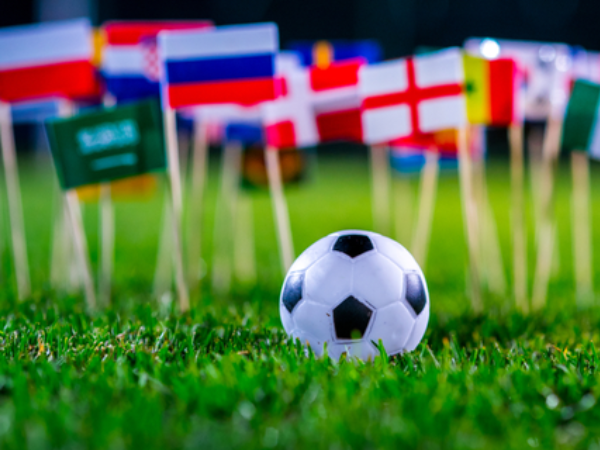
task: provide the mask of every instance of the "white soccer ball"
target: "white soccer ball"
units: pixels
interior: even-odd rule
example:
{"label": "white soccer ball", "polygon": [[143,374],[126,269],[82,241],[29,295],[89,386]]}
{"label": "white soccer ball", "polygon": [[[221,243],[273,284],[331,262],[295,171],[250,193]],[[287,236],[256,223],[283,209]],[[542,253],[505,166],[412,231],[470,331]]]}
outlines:
{"label": "white soccer ball", "polygon": [[334,233],[316,242],[302,253],[291,267],[285,279],[280,298],[280,314],[286,333],[310,346],[316,355],[321,356],[326,342],[329,356],[337,360],[343,353],[366,360],[373,359],[378,352],[376,346],[381,339],[388,356],[414,350],[423,337],[427,327],[429,316],[429,296],[424,276],[418,264],[409,252],[397,242],[374,232],[349,230]]}

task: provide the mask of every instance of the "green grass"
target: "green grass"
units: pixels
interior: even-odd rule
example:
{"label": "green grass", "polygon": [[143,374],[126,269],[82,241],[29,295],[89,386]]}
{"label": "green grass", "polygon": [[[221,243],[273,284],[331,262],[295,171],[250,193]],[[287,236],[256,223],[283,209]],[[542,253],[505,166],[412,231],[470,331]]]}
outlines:
{"label": "green grass", "polygon": [[[111,307],[89,314],[80,295],[54,292],[48,284],[54,198],[54,179],[46,162],[23,161],[21,173],[34,295],[23,303],[16,302],[8,247],[0,245],[0,449],[146,449],[301,448],[324,449],[369,448],[476,449],[571,448],[600,449],[599,372],[600,311],[595,305],[582,309],[575,302],[571,262],[570,185],[568,167],[561,168],[557,190],[557,217],[559,248],[556,273],[551,282],[547,309],[527,317],[516,312],[510,295],[485,295],[485,313],[473,315],[466,287],[467,259],[456,175],[448,174],[440,180],[427,273],[433,315],[424,340],[414,353],[390,358],[384,355],[369,363],[317,359],[286,338],[278,318],[278,296],[281,280],[269,199],[265,192],[252,192],[258,280],[253,286],[236,283],[228,296],[213,296],[207,278],[192,298],[192,312],[181,317],[174,304],[153,299],[152,286],[163,198],[161,194],[146,202],[116,204],[117,241],[114,298]],[[366,157],[333,158],[321,153],[312,182],[287,190],[297,253],[327,233],[345,228],[371,229],[369,172]],[[497,223],[508,278],[510,251],[509,173],[504,161],[493,161],[488,168],[489,193]],[[218,179],[216,165],[211,171],[203,235],[203,254],[210,270],[212,234]],[[97,206],[89,205],[83,210],[93,262],[97,261]],[[600,224],[600,178],[595,167],[592,174],[593,221]],[[534,230],[529,227],[530,275],[533,270]],[[596,273],[600,268],[600,249],[594,253]],[[410,208],[398,215],[410,224]],[[417,179],[411,181],[413,193],[417,191]]]}

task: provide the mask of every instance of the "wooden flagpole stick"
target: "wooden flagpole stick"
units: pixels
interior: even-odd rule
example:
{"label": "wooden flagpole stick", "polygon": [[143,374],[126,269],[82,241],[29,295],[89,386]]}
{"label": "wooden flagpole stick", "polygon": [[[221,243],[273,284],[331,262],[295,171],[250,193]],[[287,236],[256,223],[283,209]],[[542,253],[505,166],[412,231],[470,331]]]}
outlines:
{"label": "wooden flagpole stick", "polygon": [[473,188],[472,161],[468,144],[466,127],[458,128],[459,173],[461,192],[461,200],[467,238],[467,243],[469,254],[469,259],[472,307],[475,312],[481,312],[483,308],[481,293],[480,264],[478,242],[478,219],[477,208],[474,196]]}
{"label": "wooden flagpole stick", "polygon": [[540,184],[539,188],[540,212],[540,224],[538,228],[538,236],[537,257],[532,300],[532,309],[539,310],[546,304],[548,286],[552,268],[552,262],[555,245],[555,227],[553,221],[553,201],[554,165],[560,149],[560,138],[562,131],[562,120],[550,117],[548,121],[547,128],[545,133],[542,158],[540,169]]}
{"label": "wooden flagpole stick", "polygon": [[171,229],[173,226],[169,211],[170,205],[169,193],[165,193],[165,198],[164,198],[159,241],[158,245],[157,260],[154,277],[153,288],[154,296],[160,300],[166,294],[171,292],[173,276],[173,260],[171,256],[173,253],[173,233]]}
{"label": "wooden flagpole stick", "polygon": [[294,258],[294,252],[290,222],[288,209],[286,200],[284,195],[283,186],[279,162],[279,150],[273,147],[267,146],[265,151],[266,165],[273,211],[275,216],[276,228],[279,246],[279,250],[283,274],[285,274],[293,262]]}
{"label": "wooden flagpole stick", "polygon": [[372,184],[373,225],[376,232],[388,236],[390,232],[390,173],[389,150],[388,145],[370,145]]}
{"label": "wooden flagpole stick", "polygon": [[111,187],[110,183],[102,183],[100,186],[100,196],[99,200],[100,210],[100,229],[101,241],[100,256],[101,258],[99,270],[99,297],[102,304],[107,306],[110,302],[111,296],[112,276],[114,260],[114,243],[115,239],[114,230],[114,210],[111,195]]}
{"label": "wooden flagpole stick", "polygon": [[431,232],[439,172],[439,153],[434,150],[425,151],[425,157],[426,161],[421,174],[421,180],[419,200],[419,209],[413,237],[411,252],[423,270],[425,270]]}
{"label": "wooden flagpole stick", "polygon": [[70,190],[65,192],[66,207],[72,227],[72,236],[79,264],[79,268],[81,272],[85,296],[87,304],[90,309],[95,309],[96,305],[96,298],[90,261],[87,243],[83,226],[79,202],[76,191]]}
{"label": "wooden flagpole stick", "polygon": [[413,211],[413,195],[411,181],[408,177],[402,176],[397,176],[392,179],[394,206],[394,235],[396,240],[405,246],[412,245],[411,241],[413,233],[414,222]]}
{"label": "wooden flagpole stick", "polygon": [[169,107],[165,107],[163,111],[168,163],[168,170],[169,188],[171,195],[170,209],[169,210],[172,215],[172,225],[173,223],[172,235],[174,247],[173,252],[175,275],[175,283],[181,312],[187,312],[190,307],[188,291],[184,273],[183,256],[183,244],[181,236],[181,229],[183,208],[182,197],[182,191],[179,160],[178,145],[175,110]]}
{"label": "wooden flagpole stick", "polygon": [[572,195],[572,226],[574,266],[578,304],[589,304],[593,296],[592,257],[591,223],[590,216],[590,195],[589,162],[588,153],[581,151],[571,151],[571,158],[572,180],[573,184]]}
{"label": "wooden flagpole stick", "polygon": [[239,188],[242,148],[241,143],[234,141],[224,143],[221,170],[221,181],[215,217],[214,235],[213,239],[214,245],[213,257],[212,286],[216,293],[223,295],[229,292],[231,284],[234,248],[232,244],[234,233],[236,199]]}
{"label": "wooden flagpole stick", "polygon": [[524,173],[523,140],[523,124],[521,122],[510,125],[508,130],[509,136],[510,153],[512,226],[513,242],[513,269],[514,295],[517,308],[523,313],[527,313],[529,309],[527,282],[527,258],[525,212]]}
{"label": "wooden flagpole stick", "polygon": [[250,285],[256,282],[257,277],[256,270],[256,265],[253,218],[252,197],[248,194],[245,195],[241,193],[237,196],[237,201],[234,240],[234,253],[233,257],[235,278],[239,281]]}
{"label": "wooden flagpole stick", "polygon": [[191,179],[191,188],[189,196],[189,212],[187,234],[187,249],[188,279],[191,287],[193,288],[197,286],[201,277],[201,244],[202,222],[204,207],[204,193],[206,182],[208,155],[208,145],[205,126],[197,117],[194,121],[193,140],[193,145]]}
{"label": "wooden flagpole stick", "polygon": [[17,285],[18,297],[21,301],[30,294],[31,290],[29,269],[23,217],[22,202],[16,156],[16,151],[12,126],[12,121],[10,105],[6,103],[0,102],[0,135],[8,201],[9,213],[9,220],[11,232],[11,240]]}

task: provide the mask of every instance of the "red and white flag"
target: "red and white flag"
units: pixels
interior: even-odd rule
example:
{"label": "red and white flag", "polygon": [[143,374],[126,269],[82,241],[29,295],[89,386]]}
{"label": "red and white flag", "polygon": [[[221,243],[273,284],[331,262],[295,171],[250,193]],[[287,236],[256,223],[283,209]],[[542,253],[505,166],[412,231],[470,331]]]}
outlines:
{"label": "red and white flag", "polygon": [[423,133],[429,133],[445,129],[461,127],[467,123],[466,114],[466,100],[463,92],[464,82],[464,72],[461,51],[457,49],[450,49],[439,52],[365,66],[361,67],[359,89],[362,102],[362,123],[363,141],[368,144],[384,143],[401,138]]}
{"label": "red and white flag", "polygon": [[86,20],[67,21],[12,27],[0,30],[0,100],[10,102],[49,97],[78,98],[93,96],[98,93],[98,86],[94,67],[92,63],[93,51],[91,24]]}

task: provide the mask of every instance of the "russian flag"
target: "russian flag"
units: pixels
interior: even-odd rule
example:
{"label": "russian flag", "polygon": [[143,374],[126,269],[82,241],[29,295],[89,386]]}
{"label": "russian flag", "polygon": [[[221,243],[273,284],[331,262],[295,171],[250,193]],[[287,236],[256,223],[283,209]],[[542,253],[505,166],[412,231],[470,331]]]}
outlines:
{"label": "russian flag", "polygon": [[78,98],[94,96],[99,91],[93,61],[92,29],[88,20],[75,20],[4,28],[0,30],[0,100],[10,103],[25,100],[48,97]]}
{"label": "russian flag", "polygon": [[213,24],[209,21],[115,21],[106,23],[102,30],[107,44],[103,50],[101,69],[105,83],[106,91],[112,95],[118,103],[160,96],[160,62],[157,50],[156,37],[160,31],[171,30],[209,29]]}
{"label": "russian flag", "polygon": [[178,108],[196,105],[226,103],[249,105],[275,99],[278,93],[278,84],[275,80],[275,56],[278,50],[278,30],[274,23],[219,27],[209,32],[161,32],[158,36],[158,44],[164,70],[163,78],[165,99],[170,107]]}

